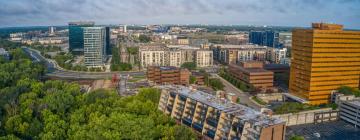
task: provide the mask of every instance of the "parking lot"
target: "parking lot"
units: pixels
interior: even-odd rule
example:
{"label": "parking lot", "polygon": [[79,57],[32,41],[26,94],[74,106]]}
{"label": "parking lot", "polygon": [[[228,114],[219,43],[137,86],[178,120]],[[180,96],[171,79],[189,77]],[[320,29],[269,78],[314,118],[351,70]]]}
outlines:
{"label": "parking lot", "polygon": [[330,122],[319,124],[310,124],[294,126],[287,127],[287,130],[286,139],[291,139],[289,138],[293,135],[299,135],[303,136],[307,140],[359,140],[360,138],[360,129],[356,128],[352,125],[343,121],[337,121],[335,122]]}

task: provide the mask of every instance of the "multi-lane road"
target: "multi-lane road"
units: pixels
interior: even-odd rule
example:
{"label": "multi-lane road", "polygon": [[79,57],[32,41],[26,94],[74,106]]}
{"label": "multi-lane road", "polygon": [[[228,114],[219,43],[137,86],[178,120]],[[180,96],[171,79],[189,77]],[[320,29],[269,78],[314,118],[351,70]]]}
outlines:
{"label": "multi-lane road", "polygon": [[145,72],[141,71],[131,72],[82,72],[66,70],[58,66],[56,62],[54,60],[48,59],[47,59],[41,55],[39,51],[30,48],[24,47],[23,46],[23,50],[31,57],[33,61],[42,62],[44,62],[47,68],[47,72],[46,76],[49,77],[59,78],[64,79],[74,80],[91,79],[110,79],[115,75],[119,75],[117,76],[124,75],[128,75],[132,76],[145,75]]}

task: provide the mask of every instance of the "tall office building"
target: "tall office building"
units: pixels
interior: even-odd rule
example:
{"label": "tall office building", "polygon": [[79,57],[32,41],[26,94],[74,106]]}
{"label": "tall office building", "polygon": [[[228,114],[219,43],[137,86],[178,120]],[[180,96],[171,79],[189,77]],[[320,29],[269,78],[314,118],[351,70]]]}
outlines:
{"label": "tall office building", "polygon": [[111,50],[112,50],[110,42],[110,35],[111,35],[110,31],[110,27],[105,27],[106,31],[105,35],[106,33],[106,55],[111,55],[112,54]]}
{"label": "tall office building", "polygon": [[279,33],[272,31],[251,31],[249,35],[249,43],[265,46],[272,47],[279,47]]}
{"label": "tall office building", "polygon": [[343,31],[343,26],[341,25],[320,23],[314,23],[311,29],[297,29],[293,31],[292,51],[290,81],[290,93],[303,99],[308,100],[310,104],[321,104],[328,103],[332,91],[344,85],[355,88],[359,87],[360,63],[360,31]]}
{"label": "tall office building", "polygon": [[104,62],[106,58],[106,45],[107,47],[106,38],[106,28],[104,27],[84,27],[83,30],[84,35],[83,33],[84,39],[83,37],[84,43],[84,51],[85,65],[88,67],[100,67],[104,66]]}
{"label": "tall office building", "polygon": [[95,23],[93,22],[70,22],[69,25],[69,50],[71,53],[76,55],[83,54],[84,48],[84,38],[83,27],[93,27]]}

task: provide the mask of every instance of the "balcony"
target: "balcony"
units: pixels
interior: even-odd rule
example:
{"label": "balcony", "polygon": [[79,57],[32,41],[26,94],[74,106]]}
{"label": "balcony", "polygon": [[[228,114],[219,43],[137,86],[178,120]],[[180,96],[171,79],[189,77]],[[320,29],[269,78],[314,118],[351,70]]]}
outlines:
{"label": "balcony", "polygon": [[186,108],[192,111],[196,110],[195,109],[195,107],[191,105],[187,105],[189,106],[186,106]]}
{"label": "balcony", "polygon": [[216,128],[218,124],[218,120],[210,118],[209,117],[206,121],[208,125],[212,126],[212,127]]}
{"label": "balcony", "polygon": [[193,116],[193,111],[189,110],[186,110],[185,113],[186,114],[190,116]]}
{"label": "balcony", "polygon": [[170,96],[174,98],[176,97],[176,93],[174,92],[170,92]]}
{"label": "balcony", "polygon": [[187,118],[183,118],[182,121],[182,123],[189,127],[191,127],[192,121],[191,119]]}
{"label": "balcony", "polygon": [[210,137],[210,138],[214,139],[215,135],[215,131],[211,130],[209,130],[206,132],[206,136]]}
{"label": "balcony", "polygon": [[183,101],[186,101],[187,97],[182,95],[179,95],[179,99]]}
{"label": "balcony", "polygon": [[193,126],[193,128],[197,131],[201,133],[203,129],[203,124],[198,123],[194,123]]}
{"label": "balcony", "polygon": [[232,126],[232,129],[233,131],[242,133],[243,129],[244,126],[242,124],[238,123],[234,123]]}
{"label": "balcony", "polygon": [[184,110],[184,107],[176,107],[177,110],[181,112],[185,111]]}
{"label": "balcony", "polygon": [[172,107],[171,106],[167,106],[167,111],[172,112]]}

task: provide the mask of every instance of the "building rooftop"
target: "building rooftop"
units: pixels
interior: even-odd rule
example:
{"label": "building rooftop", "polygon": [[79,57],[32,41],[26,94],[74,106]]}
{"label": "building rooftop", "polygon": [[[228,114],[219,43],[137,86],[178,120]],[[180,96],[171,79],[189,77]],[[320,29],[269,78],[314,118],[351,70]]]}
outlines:
{"label": "building rooftop", "polygon": [[322,23],[313,23],[312,25],[313,29],[326,30],[343,30],[343,25],[336,24]]}
{"label": "building rooftop", "polygon": [[159,88],[164,89],[175,91],[179,94],[187,97],[207,105],[226,113],[230,115],[230,114],[242,119],[243,120],[254,121],[256,126],[257,125],[270,125],[282,123],[285,122],[278,118],[276,118],[268,117],[255,110],[248,107],[240,104],[232,103],[230,100],[217,98],[216,96],[207,93],[202,91],[196,90],[186,87],[182,86],[168,85],[164,85]]}
{"label": "building rooftop", "polygon": [[177,70],[179,68],[171,66],[168,66],[164,67],[166,66],[162,66],[158,68],[160,68],[160,70]]}
{"label": "building rooftop", "polygon": [[142,51],[164,51],[168,49],[169,48],[167,48],[162,45],[157,45],[159,44],[155,45],[143,45],[139,47],[139,50]]}
{"label": "building rooftop", "polygon": [[270,71],[266,70],[262,68],[245,68],[236,64],[230,64],[234,67],[235,67],[240,70],[247,73],[259,73],[270,72],[273,73]]}
{"label": "building rooftop", "polygon": [[268,48],[265,46],[261,46],[254,44],[239,45],[235,45],[221,44],[215,44],[213,45],[224,49],[259,49]]}
{"label": "building rooftop", "polygon": [[3,48],[0,48],[0,55],[7,54],[9,53]]}
{"label": "building rooftop", "polygon": [[173,48],[187,50],[197,50],[201,48],[195,47],[194,47],[187,45],[167,45],[168,48]]}
{"label": "building rooftop", "polygon": [[77,22],[69,22],[69,26],[91,26],[95,25],[95,22],[89,21],[79,21]]}
{"label": "building rooftop", "polygon": [[360,107],[360,100],[352,100],[354,101],[349,101],[348,103],[353,105],[356,106]]}

